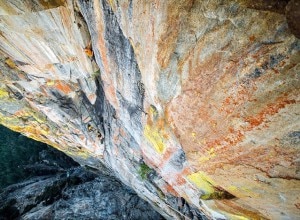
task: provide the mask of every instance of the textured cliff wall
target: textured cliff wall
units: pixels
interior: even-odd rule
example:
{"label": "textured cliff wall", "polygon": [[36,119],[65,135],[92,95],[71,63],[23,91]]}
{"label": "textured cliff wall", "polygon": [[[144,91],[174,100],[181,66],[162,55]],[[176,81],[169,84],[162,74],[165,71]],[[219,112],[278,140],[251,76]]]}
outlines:
{"label": "textured cliff wall", "polygon": [[299,6],[298,1],[259,1],[255,4],[244,0],[230,0],[138,1],[112,0],[42,1],[0,0],[0,68],[1,72],[0,89],[0,123],[33,138],[47,143],[65,152],[81,163],[97,168],[102,162],[119,178],[158,208],[168,218],[201,217],[197,210],[205,213],[209,218],[230,219],[283,219],[287,218],[296,219],[300,214],[300,160],[299,87],[300,58],[299,23]]}
{"label": "textured cliff wall", "polygon": [[18,219],[27,220],[38,220],[42,219],[46,220],[57,219],[94,219],[117,220],[165,220],[152,208],[150,204],[140,198],[134,191],[117,180],[109,170],[103,166],[100,171],[86,167],[79,167],[79,164],[63,153],[45,144],[27,138],[0,125],[0,220],[14,220]]}

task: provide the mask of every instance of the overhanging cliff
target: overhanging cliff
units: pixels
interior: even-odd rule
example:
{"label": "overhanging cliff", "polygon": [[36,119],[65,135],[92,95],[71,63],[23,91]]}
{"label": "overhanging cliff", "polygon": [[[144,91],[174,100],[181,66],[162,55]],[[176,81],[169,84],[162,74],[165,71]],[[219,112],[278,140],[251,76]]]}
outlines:
{"label": "overhanging cliff", "polygon": [[[297,1],[259,1],[255,4],[245,0],[198,0],[135,1],[129,0],[47,0],[0,0],[0,123],[27,136],[49,144],[68,154],[81,164],[96,168],[104,164],[120,179],[153,205],[167,218],[179,219],[185,216],[192,218],[200,215],[196,209],[210,218],[226,219],[280,219],[287,218],[296,219],[300,214],[300,146],[299,95],[300,49],[298,18],[300,6]],[[185,200],[192,208],[185,212]]]}

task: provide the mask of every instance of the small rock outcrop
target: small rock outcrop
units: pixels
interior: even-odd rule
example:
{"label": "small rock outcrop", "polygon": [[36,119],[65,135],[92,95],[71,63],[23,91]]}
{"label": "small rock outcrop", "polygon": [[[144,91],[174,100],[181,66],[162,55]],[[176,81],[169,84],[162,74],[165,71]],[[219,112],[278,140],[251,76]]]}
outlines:
{"label": "small rock outcrop", "polygon": [[119,179],[156,207],[165,218],[174,219],[205,217],[215,219],[298,219],[300,209],[300,165],[299,82],[300,54],[299,27],[299,0],[263,1],[233,0],[143,0],[139,1],[125,0],[2,0],[0,6],[0,123],[27,136],[46,143],[66,153],[83,166],[101,169],[103,163]]}

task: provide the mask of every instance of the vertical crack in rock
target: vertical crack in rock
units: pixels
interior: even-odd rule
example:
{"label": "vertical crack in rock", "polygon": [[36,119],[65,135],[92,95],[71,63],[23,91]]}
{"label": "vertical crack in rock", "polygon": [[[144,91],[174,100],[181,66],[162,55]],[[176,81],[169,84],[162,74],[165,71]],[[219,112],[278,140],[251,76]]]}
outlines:
{"label": "vertical crack in rock", "polygon": [[114,61],[117,67],[116,74],[116,79],[120,81],[120,83],[117,82],[117,96],[120,101],[122,109],[127,109],[130,116],[130,120],[132,120],[132,125],[134,129],[142,130],[141,121],[141,115],[143,110],[143,106],[144,94],[143,85],[141,81],[141,74],[137,64],[134,52],[132,47],[128,39],[124,35],[118,23],[117,19],[112,10],[105,1],[102,1],[105,22],[105,37],[107,44],[108,51],[110,56]]}
{"label": "vertical crack in rock", "polygon": [[98,130],[98,135],[101,139],[102,141],[100,142],[103,142],[103,138],[105,138],[105,132],[104,125],[108,122],[104,120],[103,115],[104,115],[106,111],[104,108],[106,102],[105,97],[105,96],[101,83],[97,77],[96,80],[96,84],[97,88],[96,93],[96,100],[94,104],[91,104],[85,93],[81,93],[82,97],[82,103],[83,105],[86,109],[93,122],[94,126],[96,126]]}
{"label": "vertical crack in rock", "polygon": [[120,109],[124,110],[124,114],[127,114],[131,117],[125,123],[130,121],[129,125],[138,130],[142,130],[141,120],[141,116],[143,112],[144,90],[140,71],[138,67],[133,49],[128,39],[124,35],[119,25],[116,17],[113,11],[105,1],[101,1],[102,7],[103,15],[102,19],[105,26],[104,34],[105,42],[105,47],[109,49],[107,52],[111,60],[111,62],[116,68],[107,73],[103,63],[105,62],[99,51],[99,47],[96,43],[99,38],[96,28],[96,23],[93,8],[95,4],[93,6],[93,1],[80,1],[80,4],[83,15],[88,22],[87,23],[91,35],[96,61],[100,67],[101,73],[112,75],[114,85],[117,93],[117,96],[120,101]]}
{"label": "vertical crack in rock", "polygon": [[[130,132],[134,131],[134,134],[129,134],[131,142],[128,147],[140,148],[137,142],[141,135],[142,128],[141,119],[143,113],[144,89],[141,79],[141,74],[136,61],[133,49],[129,41],[124,35],[118,23],[117,19],[109,5],[105,1],[101,1],[101,5],[97,5],[102,8],[96,9],[103,12],[104,33],[105,45],[97,45],[101,36],[98,35],[96,21],[97,16],[94,13],[94,8],[96,4],[92,1],[79,1],[80,7],[83,15],[88,22],[87,23],[91,35],[93,48],[96,61],[100,68],[100,75],[98,78],[99,82],[102,81],[103,75],[110,75],[113,80],[111,85],[116,91],[116,96],[119,101],[118,109],[120,110],[118,119],[116,122],[116,112],[111,105],[107,101],[104,105],[104,98],[97,97],[95,105],[96,111],[100,118],[100,122],[104,120],[104,129],[107,142],[106,147],[114,145],[109,141],[112,137],[107,135],[111,135],[111,130],[113,126],[124,127]],[[111,69],[108,73],[105,67],[105,57],[101,56],[101,51],[98,50],[102,47],[108,48],[107,54],[110,56],[110,65],[113,65],[114,69]],[[98,83],[98,92],[99,90],[100,83]],[[99,116],[100,111],[103,115]]]}

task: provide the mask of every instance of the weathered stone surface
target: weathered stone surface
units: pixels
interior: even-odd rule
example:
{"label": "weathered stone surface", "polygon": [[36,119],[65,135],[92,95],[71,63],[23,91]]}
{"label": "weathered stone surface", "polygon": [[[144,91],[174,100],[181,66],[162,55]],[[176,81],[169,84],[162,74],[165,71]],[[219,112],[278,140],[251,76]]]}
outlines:
{"label": "weathered stone surface", "polygon": [[149,219],[158,220],[163,219],[149,204],[138,197],[133,191],[122,184],[112,176],[106,174],[102,172],[94,173],[83,168],[78,167],[71,169],[65,170],[61,173],[32,178],[24,182],[12,185],[6,188],[0,195],[0,220],[21,219],[26,219],[30,220],[35,219],[125,219]]}
{"label": "weathered stone surface", "polygon": [[100,171],[87,167],[79,167],[79,164],[63,153],[51,147],[27,138],[0,125],[0,165],[1,169],[0,182],[0,220],[27,219],[33,220],[38,219],[125,219],[151,219],[155,220],[164,219],[161,215],[152,208],[151,205],[144,201],[131,189],[123,184],[113,176],[111,172],[103,166]]}
{"label": "weathered stone surface", "polygon": [[97,168],[100,161],[115,172],[116,176],[158,207],[166,218],[181,218],[183,214],[188,216],[193,214],[178,200],[174,206],[168,198],[181,197],[211,218],[226,219],[250,218],[295,219],[299,217],[300,172],[299,119],[299,102],[300,42],[297,38],[299,30],[294,18],[298,16],[297,1],[259,1],[223,0],[146,1],[82,0],[61,2],[49,0],[47,5],[36,2],[39,6],[22,1],[17,5],[7,0],[1,6],[0,26],[1,72],[0,98],[1,106],[1,124],[59,148],[80,162]]}

